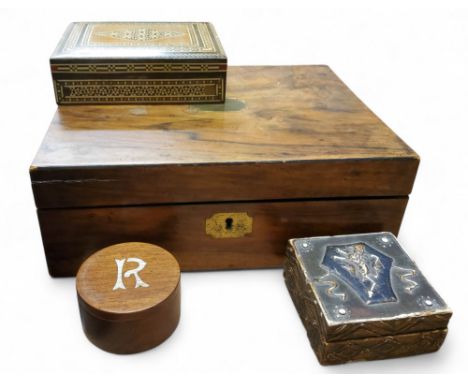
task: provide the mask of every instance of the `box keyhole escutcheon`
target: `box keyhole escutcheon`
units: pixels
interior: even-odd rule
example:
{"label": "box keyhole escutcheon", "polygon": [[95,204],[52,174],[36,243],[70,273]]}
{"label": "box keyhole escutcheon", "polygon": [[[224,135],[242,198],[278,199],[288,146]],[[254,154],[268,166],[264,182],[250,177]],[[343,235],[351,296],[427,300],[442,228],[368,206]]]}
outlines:
{"label": "box keyhole escutcheon", "polygon": [[205,225],[206,233],[214,238],[239,238],[251,233],[253,228],[253,219],[245,212],[229,212],[227,213],[217,213],[206,219]]}

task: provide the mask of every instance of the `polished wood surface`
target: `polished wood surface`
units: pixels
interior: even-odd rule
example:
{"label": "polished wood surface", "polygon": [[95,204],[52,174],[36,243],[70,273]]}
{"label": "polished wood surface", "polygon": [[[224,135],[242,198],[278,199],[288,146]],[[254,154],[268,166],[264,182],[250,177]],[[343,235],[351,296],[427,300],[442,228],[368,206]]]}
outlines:
{"label": "polished wood surface", "polygon": [[[178,323],[180,314],[180,271],[178,263],[170,253],[160,247],[146,243],[132,242],[114,245],[103,249],[92,255],[83,263],[78,272],[76,282],[79,306],[84,330],[88,338],[97,346],[108,351],[118,353],[132,353],[149,349],[164,341],[175,329]],[[120,271],[117,262],[122,262]],[[135,275],[130,272],[140,269]],[[140,284],[136,283],[139,278]]]}
{"label": "polished wood surface", "polygon": [[[317,236],[363,232],[384,231],[398,232],[407,202],[407,197],[392,198],[285,201],[277,202],[219,203],[145,206],[38,210],[39,219],[49,272],[53,276],[74,276],[81,263],[99,248],[125,241],[143,241],[163,246],[175,256],[183,271],[204,270],[282,267],[287,240],[296,237]],[[238,238],[214,238],[206,232],[206,219],[218,213],[234,214],[243,212],[252,218],[252,232]]]}
{"label": "polished wood surface", "polygon": [[36,205],[42,208],[153,204],[216,201],[238,201],[338,197],[401,196],[410,194],[419,161],[418,156],[356,97],[327,66],[275,66],[269,67],[231,67],[228,76],[227,102],[223,105],[103,106],[60,107],[30,169]]}

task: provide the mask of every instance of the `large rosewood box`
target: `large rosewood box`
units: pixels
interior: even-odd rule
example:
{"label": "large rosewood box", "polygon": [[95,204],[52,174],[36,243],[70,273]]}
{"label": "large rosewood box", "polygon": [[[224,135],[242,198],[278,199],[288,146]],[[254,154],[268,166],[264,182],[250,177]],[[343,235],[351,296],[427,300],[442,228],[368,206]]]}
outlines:
{"label": "large rosewood box", "polygon": [[230,67],[227,103],[218,105],[102,106],[59,107],[45,138],[30,168],[30,174],[49,271],[52,276],[73,276],[82,261],[99,249],[120,242],[138,241],[153,243],[168,249],[178,260],[183,270],[194,270],[280,267],[283,262],[288,238],[377,231],[398,232],[419,163],[419,157],[356,97],[327,66]]}
{"label": "large rosewood box", "polygon": [[203,22],[79,22],[70,24],[50,59],[55,95],[58,104],[97,104],[186,103],[217,103],[224,102],[227,58],[212,24]]}

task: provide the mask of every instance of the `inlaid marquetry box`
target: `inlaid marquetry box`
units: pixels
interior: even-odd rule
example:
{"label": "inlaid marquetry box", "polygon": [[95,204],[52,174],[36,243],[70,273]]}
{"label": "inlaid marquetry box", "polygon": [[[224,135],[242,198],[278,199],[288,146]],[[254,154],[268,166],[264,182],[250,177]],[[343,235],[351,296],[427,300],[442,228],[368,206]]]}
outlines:
{"label": "inlaid marquetry box", "polygon": [[191,103],[218,103],[225,100],[227,58],[212,24],[203,22],[79,22],[70,24],[50,59],[55,95],[58,104],[108,104]]}
{"label": "inlaid marquetry box", "polygon": [[49,271],[54,276],[73,276],[84,259],[101,248],[120,242],[148,242],[164,247],[176,257],[182,270],[196,270],[282,267],[287,240],[293,237],[387,230],[397,234],[400,226],[419,163],[418,156],[356,97],[327,66],[253,66],[230,68],[226,103],[215,105],[131,105],[59,107],[30,170],[32,184]]}
{"label": "inlaid marquetry box", "polygon": [[444,301],[401,247],[394,235],[388,232],[294,239],[289,241],[284,269],[285,280],[291,296],[308,334],[309,339],[320,363],[327,365],[363,360],[372,360],[421,354],[438,350],[446,337],[448,323],[452,313]]}

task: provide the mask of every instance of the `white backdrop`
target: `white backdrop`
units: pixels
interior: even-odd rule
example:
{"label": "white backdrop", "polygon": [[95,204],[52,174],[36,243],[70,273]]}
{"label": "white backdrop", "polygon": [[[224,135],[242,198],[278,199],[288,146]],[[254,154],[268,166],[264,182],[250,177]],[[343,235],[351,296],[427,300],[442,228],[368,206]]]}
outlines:
{"label": "white backdrop", "polygon": [[[35,377],[75,377],[91,372],[114,378],[133,375],[142,380],[162,381],[175,377],[193,380],[255,378],[281,380],[295,378],[314,378],[313,373],[408,373],[467,372],[467,334],[468,222],[466,197],[468,193],[467,159],[468,103],[468,10],[450,2],[417,1],[378,7],[371,1],[337,4],[300,9],[292,7],[273,9],[263,8],[232,8],[228,9],[204,8],[193,3],[187,8],[178,0],[172,9],[137,9],[141,3],[133,2],[130,8],[84,9],[27,9],[19,11],[0,11],[0,175],[0,373],[9,372],[14,376],[29,372]],[[132,356],[117,356],[103,352],[89,343],[82,332],[74,288],[74,279],[51,279],[47,272],[29,179],[28,168],[56,108],[48,65],[49,56],[69,21],[136,20],[140,21],[191,20],[211,21],[215,24],[229,58],[230,65],[253,64],[328,64],[356,94],[421,156],[422,161],[400,234],[400,241],[454,311],[447,340],[438,353],[401,359],[352,364],[334,367],[321,367],[316,360],[283,282],[281,270],[192,273],[182,275],[182,315],[180,325],[172,337],[154,350]],[[81,5],[93,5],[91,1],[81,1]]]}

